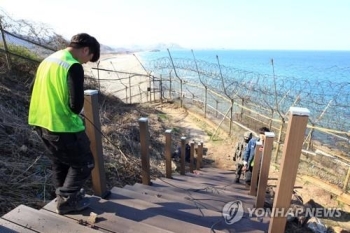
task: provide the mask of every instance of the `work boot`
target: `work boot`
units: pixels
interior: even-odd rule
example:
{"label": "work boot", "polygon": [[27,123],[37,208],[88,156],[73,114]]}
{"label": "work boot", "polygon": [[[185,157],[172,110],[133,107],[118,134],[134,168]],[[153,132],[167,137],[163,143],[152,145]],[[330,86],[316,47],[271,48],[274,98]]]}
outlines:
{"label": "work boot", "polygon": [[69,212],[80,211],[86,208],[90,205],[90,201],[89,198],[83,196],[86,194],[82,190],[77,193],[66,197],[65,197],[61,195],[57,195],[57,205],[56,212],[61,215],[69,213]]}

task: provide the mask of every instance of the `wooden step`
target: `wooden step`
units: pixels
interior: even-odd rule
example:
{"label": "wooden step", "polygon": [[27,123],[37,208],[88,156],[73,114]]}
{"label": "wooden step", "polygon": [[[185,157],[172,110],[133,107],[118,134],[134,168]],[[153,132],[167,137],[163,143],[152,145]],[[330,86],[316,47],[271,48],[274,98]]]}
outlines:
{"label": "wooden step", "polygon": [[[141,191],[134,191],[123,188],[119,188],[113,187],[112,192],[135,198],[140,198],[138,199],[146,200],[153,203],[166,206],[175,209],[180,209],[184,211],[191,209],[196,209],[190,212],[201,217],[206,221],[208,217],[217,217],[219,223],[215,225],[214,230],[217,229],[222,230],[226,229],[227,231],[232,232],[232,226],[225,223],[222,215],[222,211],[218,212],[207,209],[204,209],[198,206],[193,206],[172,200],[164,199],[155,195],[148,195]],[[267,226],[267,224],[258,225],[257,227],[265,229]],[[241,221],[249,222],[246,219]],[[248,215],[244,216],[248,218]]]}
{"label": "wooden step", "polygon": [[156,186],[165,187],[169,187],[173,189],[185,190],[194,192],[199,193],[213,195],[218,197],[221,196],[225,196],[229,198],[237,200],[238,199],[242,199],[247,200],[246,204],[253,204],[255,199],[255,198],[249,195],[247,194],[249,193],[234,192],[230,190],[226,190],[221,188],[222,187],[216,188],[215,186],[198,183],[193,183],[194,182],[195,182],[194,178],[192,183],[182,180],[176,178],[178,177],[173,177],[173,179],[159,178],[161,179],[153,180],[151,185]]}
{"label": "wooden step", "polygon": [[[191,205],[178,201],[173,200],[169,200],[162,198],[160,198],[154,195],[146,195],[143,193],[137,191],[133,191],[128,189],[114,187],[111,191],[114,193],[129,197],[130,197],[148,202],[150,202],[155,205],[159,206],[155,208],[164,208],[168,209],[175,214],[180,214],[186,216],[186,221],[193,223],[190,219],[192,218],[199,223],[195,223],[200,225],[209,227],[217,221],[221,220],[222,216],[221,212],[212,211],[207,209],[199,208],[195,205]],[[214,229],[218,229],[217,227]],[[203,221],[205,222],[198,222]]]}
{"label": "wooden step", "polygon": [[[162,191],[155,189],[150,186],[146,186],[141,184],[136,184],[133,186],[126,185],[124,188],[125,189],[131,190],[148,196],[154,196],[158,198],[165,199],[171,201],[176,201],[189,205],[203,209],[206,209],[218,212],[222,212],[221,211],[222,208],[217,208],[217,203],[223,203],[223,199],[216,199],[216,201],[214,197],[207,198],[209,197],[203,198],[206,202],[205,203],[197,196],[199,195],[194,195],[194,196],[187,192],[183,194],[184,193],[175,192],[170,190]],[[214,203],[215,201],[215,204],[211,204]]]}
{"label": "wooden step", "polygon": [[[77,213],[66,214],[65,217],[86,223],[87,222],[91,212],[96,213],[98,216],[94,225],[95,228],[101,231],[106,232],[131,233],[135,232],[146,233],[172,233],[169,231],[146,224],[140,221],[133,221],[132,218],[128,218],[127,219],[128,215],[132,215],[137,212],[133,208],[112,203],[111,204],[108,200],[104,200],[97,197],[92,196],[90,199],[91,203],[89,207],[81,212]],[[44,207],[43,210],[48,211],[55,212],[56,206],[55,200],[53,200]],[[125,218],[120,216],[122,215],[127,217]]]}
{"label": "wooden step", "polygon": [[56,214],[46,211],[41,211],[22,205],[21,205],[16,208],[10,212],[1,217],[4,219],[10,221],[17,224],[34,231],[39,232],[61,233],[64,232],[89,233],[94,233],[99,232],[93,229],[78,224],[78,222],[60,215]]}
{"label": "wooden step", "polygon": [[203,167],[205,168],[201,168],[200,171],[202,171],[208,174],[212,174],[225,176],[230,175],[235,175],[235,171],[233,170],[225,170],[217,168],[209,167]]}
{"label": "wooden step", "polygon": [[210,172],[207,170],[196,170],[192,173],[186,173],[186,175],[189,174],[193,174],[201,177],[206,178],[213,181],[214,180],[221,182],[224,182],[228,184],[234,183],[236,176],[235,172],[233,171],[228,171],[214,172]]}
{"label": "wooden step", "polygon": [[186,175],[174,175],[172,178],[175,180],[179,180],[184,181],[190,183],[199,183],[199,184],[215,188],[219,191],[221,190],[236,193],[240,193],[244,195],[247,195],[249,191],[249,187],[248,189],[243,183],[235,183],[234,180],[228,180],[228,181],[221,178],[219,179],[209,178],[200,174],[186,173]]}
{"label": "wooden step", "polygon": [[[117,193],[122,195],[127,196],[127,195],[136,199],[140,199],[160,205],[167,205],[171,208],[175,207],[182,210],[193,209],[195,208],[196,211],[192,213],[199,216],[209,216],[221,218],[222,216],[221,211],[214,211],[207,208],[204,208],[185,198],[175,199],[173,195],[165,195],[169,198],[164,198],[164,193],[161,194],[158,192],[150,190],[151,191],[145,191],[145,189],[141,189],[133,188],[130,189],[126,188],[119,188],[115,187],[112,189],[114,193]],[[133,187],[135,186],[130,186]]]}
{"label": "wooden step", "polygon": [[[260,229],[267,230],[268,224],[250,220],[251,219],[244,218],[237,223],[238,224],[227,225],[221,215],[221,212],[219,215],[213,211],[203,211],[203,214],[210,214],[203,216],[198,208],[191,207],[188,209],[179,209],[184,207],[183,203],[178,203],[171,201],[169,201],[157,204],[150,202],[145,203],[142,200],[128,199],[133,196],[132,192],[128,191],[130,192],[126,192],[123,203],[128,202],[127,204],[130,206],[140,205],[140,208],[148,207],[147,211],[151,211],[157,214],[165,216],[170,218],[175,221],[177,220],[181,221],[182,228],[176,232],[183,232],[185,228],[187,232],[192,229],[194,230],[192,225],[189,227],[185,224],[195,224],[198,226],[202,226],[207,228],[204,232],[212,230],[216,232],[262,232]],[[123,197],[120,193],[116,194],[116,192],[124,192],[119,188],[113,188],[111,198],[108,200],[120,202]],[[202,232],[199,228],[197,232]],[[139,195],[135,195],[141,197],[143,200],[143,197]]]}
{"label": "wooden step", "polygon": [[[170,206],[165,204],[161,205],[156,204],[151,202],[144,201],[139,199],[134,199],[130,197],[119,194],[112,191],[111,195],[109,197],[109,202],[119,205],[127,206],[133,208],[134,215],[124,216],[124,213],[121,213],[123,217],[132,218],[136,221],[141,221],[146,223],[152,225],[165,229],[176,232],[184,232],[184,228],[186,232],[202,232],[209,231],[211,226],[215,223],[222,219],[216,216],[208,216],[204,218],[198,215],[198,209],[194,208],[181,210],[177,205]],[[218,227],[225,228],[222,225]]]}
{"label": "wooden step", "polygon": [[[191,191],[187,189],[181,189],[181,185],[175,186],[167,186],[168,180],[170,179],[163,178],[161,179],[153,180],[153,184],[151,186],[145,185],[138,183],[133,186],[126,186],[125,188],[133,190],[144,194],[145,193],[150,195],[157,196],[170,200],[175,200],[199,207],[205,209],[216,211],[221,213],[223,208],[226,203],[239,200],[243,202],[243,207],[249,214],[248,208],[253,208],[255,204],[255,197],[248,195],[243,195],[239,194],[227,196],[222,194],[222,192],[218,194],[214,192],[196,191]],[[269,218],[264,217],[263,220],[265,222],[269,222]],[[171,183],[173,179],[168,182]],[[158,180],[162,180],[161,182]]]}
{"label": "wooden step", "polygon": [[25,233],[32,233],[36,231],[34,231],[29,229],[22,226],[4,219],[0,218],[0,232],[3,233],[14,233],[18,232]]}
{"label": "wooden step", "polygon": [[237,196],[237,198],[229,197],[221,194],[217,194],[206,192],[198,192],[188,191],[183,189],[171,187],[172,186],[159,185],[154,182],[152,186],[143,185],[138,183],[131,187],[125,187],[125,188],[140,192],[148,192],[166,199],[171,200],[176,200],[181,202],[185,202],[182,200],[189,200],[185,203],[189,204],[189,203],[193,205],[201,208],[219,212],[221,213],[223,206],[228,202],[238,200],[242,200],[245,204],[246,209],[253,206],[253,200],[249,195],[248,199]]}

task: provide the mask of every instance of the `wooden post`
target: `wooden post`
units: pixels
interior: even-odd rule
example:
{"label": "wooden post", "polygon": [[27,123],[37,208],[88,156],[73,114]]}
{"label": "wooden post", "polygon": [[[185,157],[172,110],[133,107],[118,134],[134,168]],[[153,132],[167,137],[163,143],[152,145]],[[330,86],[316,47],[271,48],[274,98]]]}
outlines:
{"label": "wooden post", "polygon": [[185,175],[185,158],[186,154],[185,156],[186,150],[185,151],[186,141],[186,137],[181,137],[181,156],[180,160],[181,158],[180,173],[181,175]]}
{"label": "wooden post", "polygon": [[150,179],[150,170],[149,151],[149,135],[148,122],[148,118],[142,116],[139,120],[140,135],[141,153],[142,173],[142,184],[146,185],[150,185],[151,184]]}
{"label": "wooden post", "polygon": [[218,103],[219,103],[217,99],[216,101],[216,119],[218,116]]}
{"label": "wooden post", "polygon": [[84,90],[84,114],[87,120],[85,122],[86,133],[89,138],[90,142],[90,148],[94,158],[95,167],[92,171],[92,183],[93,187],[94,195],[99,196],[105,198],[109,193],[106,188],[106,183],[104,163],[102,143],[101,134],[101,128],[99,115],[98,96],[98,90]]}
{"label": "wooden post", "polygon": [[202,164],[203,148],[203,142],[200,142],[199,146],[198,144],[197,152],[197,156],[196,169],[199,170],[200,170]]}
{"label": "wooden post", "polygon": [[301,153],[302,145],[305,137],[305,133],[308,120],[308,117],[310,113],[308,109],[304,108],[291,107],[289,110],[289,118],[287,132],[285,141],[283,149],[283,153],[282,157],[279,177],[277,185],[277,189],[275,194],[272,215],[270,223],[268,233],[279,233],[285,231],[286,221],[286,212],[290,206],[292,194],[294,186]]}
{"label": "wooden post", "polygon": [[190,172],[193,173],[194,169],[194,142],[191,142],[190,145]]}
{"label": "wooden post", "polygon": [[347,175],[344,182],[343,191],[346,192],[347,192],[347,188],[350,176],[350,166],[348,169]]}
{"label": "wooden post", "polygon": [[166,141],[165,145],[165,149],[166,167],[166,178],[172,178],[172,173],[171,160],[172,162],[171,153],[172,144],[171,141],[171,136],[172,131],[173,130],[169,129],[165,131]]}
{"label": "wooden post", "polygon": [[257,208],[263,208],[265,200],[267,183],[268,179],[269,171],[270,167],[272,150],[273,146],[273,143],[275,135],[273,132],[265,132],[265,137],[261,161],[261,165],[257,164],[254,161],[254,166],[256,166],[260,167],[260,169],[258,181],[258,185],[257,196],[255,206]]}
{"label": "wooden post", "polygon": [[254,168],[252,174],[250,188],[249,195],[256,196],[257,192],[257,187],[258,177],[260,169],[262,149],[262,145],[263,146],[261,141],[257,141],[256,143],[254,155]]}

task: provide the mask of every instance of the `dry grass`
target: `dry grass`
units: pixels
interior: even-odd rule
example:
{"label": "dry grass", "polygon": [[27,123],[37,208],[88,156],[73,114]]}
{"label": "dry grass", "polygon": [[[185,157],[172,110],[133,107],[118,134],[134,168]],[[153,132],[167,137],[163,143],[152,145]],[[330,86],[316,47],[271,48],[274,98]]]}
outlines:
{"label": "dry grass", "polygon": [[[27,117],[29,102],[29,88],[34,72],[19,72],[15,70],[8,72],[4,66],[0,66],[2,75],[0,81],[0,216],[21,204],[24,204],[39,209],[55,196],[51,180],[51,169],[50,162],[45,155],[46,151],[39,137],[35,134],[27,123]],[[151,106],[131,105],[124,104],[116,97],[100,94],[99,99],[100,105],[101,129],[102,127],[107,184],[107,188],[112,188],[113,186],[122,187],[127,184],[133,184],[141,181],[141,167],[139,145],[140,141],[138,119],[145,116],[149,118],[151,173],[152,178],[163,176],[164,164],[159,161],[163,161],[164,133],[171,123],[166,119],[159,117],[160,112],[156,110]],[[86,89],[98,87],[93,80],[87,79]],[[90,179],[86,185],[87,192],[92,194]]]}

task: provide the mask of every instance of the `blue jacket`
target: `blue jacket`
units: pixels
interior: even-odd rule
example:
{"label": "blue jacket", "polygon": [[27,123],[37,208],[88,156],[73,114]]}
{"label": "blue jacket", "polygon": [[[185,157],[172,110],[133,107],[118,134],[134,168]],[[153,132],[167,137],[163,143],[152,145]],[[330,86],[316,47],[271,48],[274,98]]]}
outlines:
{"label": "blue jacket", "polygon": [[255,149],[256,143],[259,139],[260,138],[252,138],[248,143],[244,151],[243,156],[243,160],[247,162],[247,167],[249,168],[254,158],[255,153]]}

